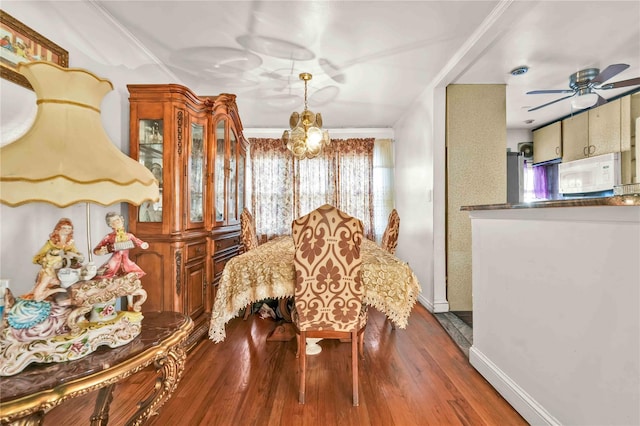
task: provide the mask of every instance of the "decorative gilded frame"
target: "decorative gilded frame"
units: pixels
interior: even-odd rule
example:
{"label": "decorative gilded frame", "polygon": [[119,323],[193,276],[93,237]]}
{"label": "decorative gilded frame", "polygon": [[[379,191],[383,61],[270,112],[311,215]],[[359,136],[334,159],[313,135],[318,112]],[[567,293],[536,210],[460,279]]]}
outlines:
{"label": "decorative gilded frame", "polygon": [[[69,55],[67,51],[22,23],[4,11],[0,10],[0,62],[0,77],[33,90],[27,79],[17,71],[17,64],[23,60],[26,61],[45,60],[66,68],[68,67]],[[8,48],[6,42],[7,38],[12,48]]]}

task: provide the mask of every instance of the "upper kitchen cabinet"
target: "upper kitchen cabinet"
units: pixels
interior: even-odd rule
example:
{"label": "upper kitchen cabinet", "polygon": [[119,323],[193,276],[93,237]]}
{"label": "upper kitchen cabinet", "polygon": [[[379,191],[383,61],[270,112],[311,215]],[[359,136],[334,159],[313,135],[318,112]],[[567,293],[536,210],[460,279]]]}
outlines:
{"label": "upper kitchen cabinet", "polygon": [[626,152],[630,151],[631,119],[630,105],[632,97],[626,96],[608,102],[600,106],[563,120],[563,162],[601,155],[616,152]]}
{"label": "upper kitchen cabinet", "polygon": [[589,115],[586,113],[581,113],[568,118],[562,121],[563,162],[584,158],[588,156],[589,136]]}
{"label": "upper kitchen cabinet", "polygon": [[629,120],[629,97],[625,97],[608,102],[603,105],[588,111],[589,120],[589,144],[587,152],[588,156],[595,156],[615,152],[620,152],[622,149],[622,142],[623,116],[626,116],[625,123],[625,137],[628,138]]}
{"label": "upper kitchen cabinet", "polygon": [[[640,183],[640,140],[640,92],[631,95],[631,117],[630,126],[631,130],[630,135],[630,152],[628,161],[623,155],[623,183],[626,177],[630,183]],[[629,176],[627,177],[624,170],[626,164],[628,164],[629,172]]]}
{"label": "upper kitchen cabinet", "polygon": [[562,140],[561,122],[556,122],[533,131],[534,153],[534,163],[540,163],[561,158],[563,149]]}
{"label": "upper kitchen cabinet", "polygon": [[[243,201],[239,200],[239,192],[244,190],[244,171],[238,172],[238,165],[244,162],[244,140],[235,102],[235,95],[197,96],[187,88],[176,84],[160,85],[128,85],[130,106],[130,155],[152,171],[159,183],[161,197],[158,202],[129,207],[129,229],[150,245],[146,251],[138,248],[131,251],[131,257],[147,274],[140,279],[149,296],[143,305],[143,311],[169,310],[185,313],[193,319],[195,325],[189,345],[198,341],[207,331],[210,305],[214,292],[212,287],[216,241],[229,237],[225,243],[227,259],[240,252],[240,241],[233,238],[240,232],[236,211]],[[223,200],[222,219],[217,219],[220,196]]]}

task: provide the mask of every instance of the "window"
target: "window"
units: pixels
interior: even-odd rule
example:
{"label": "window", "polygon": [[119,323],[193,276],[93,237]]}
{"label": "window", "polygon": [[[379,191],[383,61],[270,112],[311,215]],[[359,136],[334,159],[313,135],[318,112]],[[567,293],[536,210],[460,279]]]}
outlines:
{"label": "window", "polygon": [[358,139],[334,140],[319,157],[300,161],[294,159],[278,139],[255,139],[251,138],[252,198],[250,205],[256,221],[256,230],[261,239],[289,234],[292,220],[309,212],[325,203],[334,205],[349,214],[362,219],[367,237],[379,240],[384,230],[389,213],[393,207],[393,153],[391,140]]}

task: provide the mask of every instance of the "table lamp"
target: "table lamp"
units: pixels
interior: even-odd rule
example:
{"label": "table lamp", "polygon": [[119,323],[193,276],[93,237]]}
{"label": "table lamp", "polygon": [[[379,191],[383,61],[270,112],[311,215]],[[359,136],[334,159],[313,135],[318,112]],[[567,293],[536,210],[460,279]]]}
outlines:
{"label": "table lamp", "polygon": [[[101,123],[100,106],[102,99],[113,87],[110,81],[98,77],[86,70],[77,68],[64,68],[47,61],[21,62],[16,69],[29,80],[37,96],[37,115],[31,128],[22,136],[13,142],[0,148],[0,202],[13,207],[32,202],[46,202],[62,208],[79,202],[87,203],[87,229],[89,262],[92,251],[89,232],[90,224],[90,202],[106,206],[120,202],[126,202],[139,205],[145,201],[157,201],[159,197],[158,184],[151,171],[119,150],[110,140]],[[75,354],[66,349],[59,358],[52,354],[56,350],[49,341],[24,346],[19,338],[14,342],[5,329],[0,336],[3,341],[0,350],[0,376],[15,374],[32,362],[56,362],[79,358],[86,355],[102,344],[113,347],[122,345],[133,339],[140,331],[142,316],[137,312],[132,312],[133,317],[119,319],[110,327],[93,327],[93,331],[86,330],[78,324],[93,303],[104,302],[105,297],[137,294],[143,302],[146,296],[137,277],[129,276],[99,281],[87,281],[80,288],[72,288],[76,304],[68,314],[65,324],[71,331],[61,339],[65,345],[78,349]],[[123,334],[121,328],[131,322],[138,327],[128,328]],[[123,337],[114,340],[115,330]],[[86,348],[77,348],[82,341]],[[3,322],[9,312],[5,309]]]}

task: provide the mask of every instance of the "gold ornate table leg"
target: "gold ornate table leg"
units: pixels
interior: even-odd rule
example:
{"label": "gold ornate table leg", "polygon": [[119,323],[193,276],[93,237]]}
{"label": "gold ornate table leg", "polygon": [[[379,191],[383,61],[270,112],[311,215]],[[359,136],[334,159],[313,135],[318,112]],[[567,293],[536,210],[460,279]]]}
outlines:
{"label": "gold ornate table leg", "polygon": [[145,400],[138,403],[138,409],[126,424],[127,426],[140,425],[153,415],[157,415],[160,408],[171,396],[178,384],[183,374],[186,354],[184,343],[172,348],[168,351],[167,355],[155,361],[154,366],[159,375],[156,380],[154,392]]}
{"label": "gold ornate table leg", "polygon": [[94,412],[90,419],[90,426],[104,426],[108,425],[109,417],[109,412],[110,404],[113,400],[113,396],[112,392],[115,387],[115,383],[114,383],[100,389],[97,397]]}

